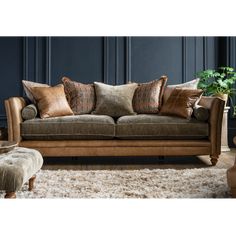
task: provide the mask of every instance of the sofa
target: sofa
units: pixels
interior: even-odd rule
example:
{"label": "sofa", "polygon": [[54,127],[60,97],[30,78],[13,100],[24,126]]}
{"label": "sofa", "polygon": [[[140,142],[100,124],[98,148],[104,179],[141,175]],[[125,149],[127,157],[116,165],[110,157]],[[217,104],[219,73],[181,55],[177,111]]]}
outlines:
{"label": "sofa", "polygon": [[206,97],[202,96],[198,104],[203,107],[209,110],[209,118],[205,121],[199,121],[193,117],[186,119],[178,117],[153,114],[148,114],[128,115],[115,118],[106,115],[86,114],[67,116],[53,117],[45,119],[37,118],[23,121],[21,110],[27,105],[26,99],[22,97],[11,97],[5,101],[8,129],[8,141],[18,141],[19,146],[39,150],[44,157],[97,156],[132,156],[136,157],[141,156],[179,156],[202,155],[209,155],[212,165],[216,165],[219,156],[221,152],[221,130],[224,105],[224,101],[216,97]]}

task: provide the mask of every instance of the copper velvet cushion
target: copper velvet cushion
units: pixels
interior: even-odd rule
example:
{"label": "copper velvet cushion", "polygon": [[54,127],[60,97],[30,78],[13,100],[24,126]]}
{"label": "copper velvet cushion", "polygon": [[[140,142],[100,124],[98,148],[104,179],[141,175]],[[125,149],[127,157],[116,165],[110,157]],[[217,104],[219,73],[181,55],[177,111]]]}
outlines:
{"label": "copper velvet cushion", "polygon": [[189,81],[185,83],[173,85],[168,85],[164,90],[163,100],[163,104],[167,101],[170,95],[176,87],[177,88],[193,89],[197,89],[198,84],[200,79],[196,79]]}
{"label": "copper velvet cushion", "polygon": [[64,83],[64,87],[67,99],[72,110],[76,115],[82,114],[86,114],[90,113],[94,110],[95,106],[95,96],[94,85],[87,84],[83,84],[75,81],[73,81],[66,77],[63,77],[62,80],[63,85]]}
{"label": "copper velvet cushion", "polygon": [[193,111],[193,107],[196,102],[200,97],[202,95],[203,91],[198,89],[190,90],[192,89],[187,89],[175,88],[166,102],[162,107],[160,113],[160,114],[165,115],[170,115],[177,116],[185,118],[190,119],[191,116]]}
{"label": "copper velvet cushion", "polygon": [[36,102],[32,93],[32,88],[37,87],[50,87],[49,85],[45,84],[38,83],[30,81],[22,80],[23,87],[27,97],[32,103],[36,104]]}
{"label": "copper velvet cushion", "polygon": [[49,88],[41,87],[35,87],[31,90],[35,100],[36,100],[38,108],[40,113],[40,117],[43,118],[54,117],[58,116],[73,115],[73,112],[70,107],[67,101],[64,90],[64,86],[62,84],[54,87],[47,87]]}
{"label": "copper velvet cushion", "polygon": [[136,90],[134,95],[133,102],[133,108],[135,112],[139,113],[143,113],[149,114],[154,113],[158,113],[160,109],[165,83],[166,85],[167,78],[166,76],[162,76],[159,80],[157,80],[147,83],[140,84]]}
{"label": "copper velvet cushion", "polygon": [[132,115],[137,114],[133,111],[132,102],[133,96],[136,89],[138,85],[135,83],[127,84],[125,85],[113,86],[97,82],[95,82],[96,102],[96,106],[95,110],[92,114],[103,115],[107,115],[113,117],[119,117],[125,115]]}

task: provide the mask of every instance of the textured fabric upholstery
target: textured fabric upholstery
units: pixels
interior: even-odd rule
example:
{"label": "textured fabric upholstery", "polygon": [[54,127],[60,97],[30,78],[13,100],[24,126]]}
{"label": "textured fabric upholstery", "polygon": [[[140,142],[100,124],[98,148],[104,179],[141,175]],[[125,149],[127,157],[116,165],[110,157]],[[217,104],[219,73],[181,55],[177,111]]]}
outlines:
{"label": "textured fabric upholstery", "polygon": [[158,113],[162,104],[161,103],[165,85],[167,80],[167,76],[162,76],[160,79],[152,81],[148,83],[145,83],[139,84],[138,88],[135,91],[133,99],[133,105],[134,111],[138,113],[139,114],[153,114]]}
{"label": "textured fabric upholstery", "polygon": [[43,159],[41,155],[37,150],[24,148],[20,147],[15,147],[12,151],[0,155],[0,190],[4,190],[8,192],[14,192],[21,189],[22,185],[32,177],[41,168],[43,163]]}
{"label": "textured fabric upholstery", "polygon": [[93,139],[109,139],[114,137],[115,129],[115,125],[114,121],[111,117],[103,115],[97,115],[83,114],[85,115],[80,115],[59,117],[43,119],[36,118],[36,119],[24,121],[21,125],[21,132],[23,139],[34,140],[60,140]]}
{"label": "textured fabric upholstery", "polygon": [[207,121],[209,117],[209,109],[206,108],[202,106],[196,105],[193,109],[193,114],[196,119],[200,121]]}
{"label": "textured fabric upholstery", "polygon": [[117,122],[116,133],[116,137],[126,139],[203,139],[208,137],[209,132],[208,127],[208,123],[200,122],[195,119],[188,120],[186,119],[176,117],[166,116],[153,115],[124,116],[119,118]]}
{"label": "textured fabric upholstery", "polygon": [[90,84],[84,84],[74,81],[73,81],[66,77],[62,77],[62,83],[63,83],[67,99],[71,108],[75,115],[85,114],[89,114],[90,113],[94,110],[95,106],[95,92],[94,85]]}
{"label": "textured fabric upholstery", "polygon": [[96,106],[95,111],[91,112],[94,114],[99,115],[108,115],[112,117],[119,117],[125,115],[131,115],[136,113],[133,111],[132,100],[134,95],[135,89],[139,86],[135,83],[128,84],[124,85],[113,86],[109,85],[103,83],[95,82],[96,102]]}
{"label": "textured fabric upholstery", "polygon": [[23,108],[21,114],[22,114],[22,118],[25,120],[33,119],[36,118],[38,111],[37,113],[37,108],[34,104],[30,104]]}

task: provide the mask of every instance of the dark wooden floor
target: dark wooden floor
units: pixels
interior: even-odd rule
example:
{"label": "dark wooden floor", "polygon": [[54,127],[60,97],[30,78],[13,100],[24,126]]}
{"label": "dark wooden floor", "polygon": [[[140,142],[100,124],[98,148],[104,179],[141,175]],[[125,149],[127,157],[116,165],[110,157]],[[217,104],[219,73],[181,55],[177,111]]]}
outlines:
{"label": "dark wooden floor", "polygon": [[[44,158],[44,164],[43,169],[54,170],[60,169],[83,170],[95,170],[110,169],[114,170],[116,169],[120,170],[125,169],[135,169],[150,168],[148,169],[161,168],[165,169],[170,168],[178,169],[193,168],[206,168],[211,166],[209,156],[191,156],[189,157],[68,157],[54,158],[50,157]],[[223,152],[220,156],[217,165],[218,168],[227,168],[231,167],[234,163],[236,153],[236,149],[231,149],[231,152]]]}

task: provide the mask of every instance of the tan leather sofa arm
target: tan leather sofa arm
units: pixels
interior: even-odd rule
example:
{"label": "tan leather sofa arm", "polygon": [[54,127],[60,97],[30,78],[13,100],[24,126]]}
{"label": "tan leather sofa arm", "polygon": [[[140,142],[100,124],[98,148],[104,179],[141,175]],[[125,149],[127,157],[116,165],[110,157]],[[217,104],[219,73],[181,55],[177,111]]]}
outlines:
{"label": "tan leather sofa arm", "polygon": [[21,113],[22,109],[26,106],[26,102],[23,97],[12,97],[6,100],[5,101],[5,106],[7,118],[8,132],[8,139],[9,141],[13,141],[20,142],[21,140],[20,128],[20,124],[23,120],[22,119]]}
{"label": "tan leather sofa arm", "polygon": [[208,120],[209,124],[209,130],[210,134],[209,135],[209,139],[211,143],[211,154],[210,152],[212,164],[216,163],[219,155],[220,155],[221,151],[221,139],[222,123],[225,101],[219,98],[215,97],[205,97],[203,96],[198,104],[209,109],[210,111],[210,115]]}

